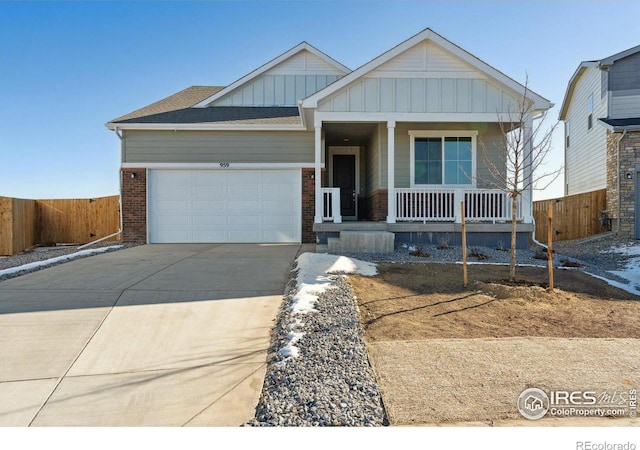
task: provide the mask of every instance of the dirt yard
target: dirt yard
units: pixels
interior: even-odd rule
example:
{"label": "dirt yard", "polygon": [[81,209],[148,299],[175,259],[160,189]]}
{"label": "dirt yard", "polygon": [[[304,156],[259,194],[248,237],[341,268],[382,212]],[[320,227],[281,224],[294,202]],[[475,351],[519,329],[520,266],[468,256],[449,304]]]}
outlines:
{"label": "dirt yard", "polygon": [[[379,264],[377,277],[349,276],[358,302],[370,356],[380,384],[391,425],[466,423],[498,424],[535,424],[520,417],[516,407],[517,396],[526,388],[614,391],[625,392],[640,386],[640,299],[576,270],[559,270],[555,272],[555,292],[545,290],[546,268],[518,268],[518,284],[513,286],[506,283],[508,268],[503,266],[469,265],[469,289],[462,288],[462,266],[450,264]],[[574,417],[561,419],[546,417],[534,423],[541,426],[552,421],[575,425]],[[627,418],[612,421],[628,425],[631,419]]]}

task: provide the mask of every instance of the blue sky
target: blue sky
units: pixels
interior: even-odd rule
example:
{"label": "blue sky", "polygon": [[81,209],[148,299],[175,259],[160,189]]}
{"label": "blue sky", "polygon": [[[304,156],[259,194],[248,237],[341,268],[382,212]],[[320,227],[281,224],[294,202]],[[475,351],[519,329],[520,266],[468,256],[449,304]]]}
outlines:
{"label": "blue sky", "polygon": [[[576,2],[546,1],[530,2],[322,1],[255,2],[189,1],[119,1],[21,2],[0,1],[0,195],[29,198],[91,197],[118,194],[119,140],[103,126],[107,121],[165,97],[191,85],[226,85],[304,40],[353,69],[428,27],[520,82],[528,73],[530,88],[557,104],[549,116],[549,123],[555,122],[568,80],[581,60],[598,59],[639,44],[638,22],[640,2]],[[562,164],[562,139],[555,139],[551,167]],[[549,191],[535,194],[538,199],[562,195],[562,178]]]}

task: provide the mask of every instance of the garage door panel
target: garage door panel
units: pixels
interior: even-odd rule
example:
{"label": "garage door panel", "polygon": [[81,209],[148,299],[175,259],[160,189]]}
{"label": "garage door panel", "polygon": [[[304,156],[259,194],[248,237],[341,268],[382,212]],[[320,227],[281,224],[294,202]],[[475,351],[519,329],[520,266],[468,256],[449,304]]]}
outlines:
{"label": "garage door panel", "polygon": [[256,215],[234,215],[232,216],[228,216],[227,220],[228,225],[242,229],[257,229],[261,224],[261,217]]}
{"label": "garage door panel", "polygon": [[256,185],[261,184],[262,175],[260,171],[226,171],[224,172],[227,176],[227,183],[230,187],[240,185]]}
{"label": "garage door panel", "polygon": [[224,196],[225,192],[224,186],[206,185],[207,186],[201,185],[203,186],[193,186],[191,192],[191,197],[195,200],[208,200],[214,198],[219,198]]}
{"label": "garage door panel", "polygon": [[213,201],[209,200],[194,200],[192,203],[193,215],[220,215],[224,214],[225,206],[225,202],[221,200],[217,200]]}
{"label": "garage door panel", "polygon": [[227,209],[231,215],[239,212],[252,213],[260,210],[260,202],[257,200],[249,200],[245,201],[239,200],[229,200],[227,203]]}
{"label": "garage door panel", "polygon": [[224,186],[226,178],[226,172],[222,171],[202,170],[192,170],[191,173],[191,184],[194,186]]}
{"label": "garage door panel", "polygon": [[192,216],[192,222],[193,228],[218,229],[222,229],[226,228],[227,224],[227,218],[224,216],[202,215],[198,216]]}
{"label": "garage door panel", "polygon": [[265,229],[273,230],[283,226],[292,227],[295,223],[295,217],[291,216],[269,216],[262,218],[262,223]]}
{"label": "garage door panel", "polygon": [[256,185],[243,185],[241,186],[229,186],[227,195],[229,199],[250,199],[259,196],[260,192],[260,186]]}
{"label": "garage door panel", "polygon": [[191,175],[190,171],[178,170],[163,170],[159,171],[151,171],[155,182],[155,186],[161,187],[166,186],[188,186],[190,183]]}
{"label": "garage door panel", "polygon": [[149,242],[299,242],[301,230],[301,174],[298,170],[149,170]]}
{"label": "garage door panel", "polygon": [[158,202],[154,207],[154,214],[157,214],[159,216],[165,216],[188,215],[189,211],[189,203],[183,200],[181,201],[175,201],[166,201]]}

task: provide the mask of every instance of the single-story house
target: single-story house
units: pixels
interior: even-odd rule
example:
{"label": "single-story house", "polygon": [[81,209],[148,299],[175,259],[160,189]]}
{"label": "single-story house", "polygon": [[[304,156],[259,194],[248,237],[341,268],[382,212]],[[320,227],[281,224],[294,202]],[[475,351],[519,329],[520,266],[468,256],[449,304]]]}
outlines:
{"label": "single-story house", "polygon": [[[504,143],[500,125],[525,97],[533,112],[524,123],[511,125],[531,130],[532,117],[551,108],[550,102],[428,28],[353,71],[304,41],[227,86],[193,86],[153,104],[106,123],[121,140],[122,207],[124,240],[154,243],[223,242],[312,242],[334,249],[349,245],[346,237],[360,239],[362,234],[381,234],[386,246],[390,242],[460,241],[461,204],[464,200],[470,245],[509,243],[511,198],[493,184],[489,166],[506,167]],[[527,247],[533,227],[531,189],[518,196],[518,246]]]}

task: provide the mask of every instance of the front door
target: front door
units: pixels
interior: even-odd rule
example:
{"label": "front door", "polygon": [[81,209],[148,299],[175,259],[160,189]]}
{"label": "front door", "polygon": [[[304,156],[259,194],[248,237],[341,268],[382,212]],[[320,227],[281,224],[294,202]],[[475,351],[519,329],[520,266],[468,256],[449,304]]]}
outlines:
{"label": "front door", "polygon": [[357,217],[357,211],[356,175],[356,155],[350,154],[333,154],[333,187],[340,187],[341,216],[345,217]]}

